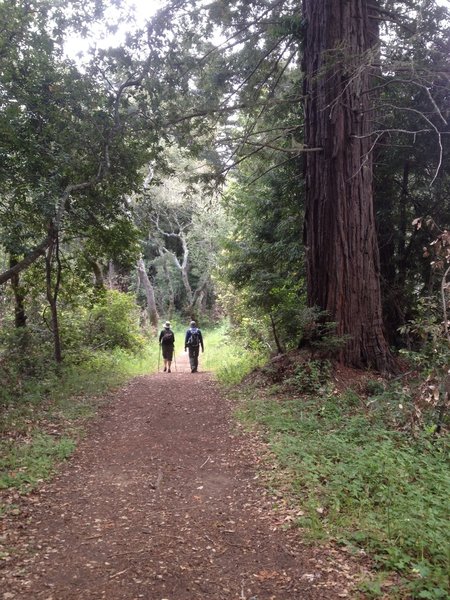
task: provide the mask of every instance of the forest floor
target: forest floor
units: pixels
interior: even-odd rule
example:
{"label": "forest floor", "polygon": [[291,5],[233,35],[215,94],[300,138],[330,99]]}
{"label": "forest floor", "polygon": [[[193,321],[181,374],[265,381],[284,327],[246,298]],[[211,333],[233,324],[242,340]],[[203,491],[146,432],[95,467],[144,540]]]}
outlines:
{"label": "forest floor", "polygon": [[48,600],[88,599],[205,600],[268,600],[356,598],[355,583],[364,567],[358,560],[328,545],[311,546],[303,543],[300,529],[285,527],[291,518],[280,510],[278,499],[260,482],[261,457],[268,452],[261,440],[240,428],[233,418],[233,403],[222,395],[211,374],[203,372],[191,374],[184,354],[178,358],[177,370],[169,374],[162,372],[134,379],[110,397],[90,424],[86,435],[68,462],[62,465],[58,475],[32,494],[21,498],[18,511],[3,518],[1,538],[10,555],[0,566],[0,600],[28,598]]}

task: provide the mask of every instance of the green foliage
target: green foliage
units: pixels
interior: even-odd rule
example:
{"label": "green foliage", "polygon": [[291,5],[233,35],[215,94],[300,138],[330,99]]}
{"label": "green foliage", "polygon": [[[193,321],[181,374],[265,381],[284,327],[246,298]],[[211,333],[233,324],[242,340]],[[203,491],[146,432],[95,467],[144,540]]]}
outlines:
{"label": "green foliage", "polygon": [[[92,303],[92,296],[85,295],[84,299],[88,307],[67,304],[60,316],[61,332],[64,354],[64,367],[56,366],[53,359],[51,333],[44,323],[37,322],[35,314],[30,325],[25,328],[15,329],[10,326],[4,326],[0,332],[0,375],[3,384],[0,389],[0,406],[10,406],[21,403],[24,398],[27,404],[37,404],[52,390],[63,387],[66,380],[70,381],[72,372],[86,373],[86,379],[79,375],[81,384],[95,388],[96,378],[89,382],[90,373],[109,369],[113,374],[117,368],[116,361],[123,362],[128,355],[128,362],[138,361],[137,355],[133,360],[131,353],[142,354],[145,346],[145,339],[139,328],[139,315],[133,296],[113,290],[105,291]],[[113,354],[105,350],[114,350]]]}
{"label": "green foliage", "polygon": [[293,497],[304,513],[297,524],[320,537],[331,536],[345,544],[364,548],[375,560],[379,566],[397,571],[409,578],[404,586],[414,598],[444,598],[446,589],[447,543],[450,533],[448,519],[448,492],[450,481],[446,459],[448,448],[445,438],[433,439],[425,432],[413,440],[392,427],[396,420],[394,407],[385,401],[379,411],[370,405],[365,410],[363,401],[352,391],[343,395],[327,394],[320,397],[275,399],[254,399],[246,404],[241,413],[242,418],[264,425],[278,461],[290,474]]}
{"label": "green foliage", "polygon": [[178,147],[174,146],[165,150],[166,165],[155,167],[155,177],[134,199],[134,217],[144,239],[148,240],[144,246],[143,254],[146,259],[159,311],[170,314],[176,311],[189,317],[207,314],[214,303],[214,297],[211,273],[217,258],[219,237],[222,229],[221,220],[222,210],[217,199],[217,192],[208,188],[202,178],[211,176],[211,167],[204,161],[200,162]]}
{"label": "green foliage", "polygon": [[409,336],[411,340],[411,345],[415,345],[418,351],[404,350],[401,353],[427,374],[435,374],[439,372],[445,372],[450,362],[450,345],[444,334],[442,319],[442,307],[436,298],[425,296],[419,299],[417,306],[417,311],[415,319],[412,319],[401,328],[401,332]]}
{"label": "green foliage", "polygon": [[254,348],[246,347],[238,335],[235,335],[235,328],[231,326],[227,322],[223,322],[220,327],[212,330],[208,330],[205,336],[205,342],[207,351],[202,359],[202,368],[214,371],[219,381],[224,384],[229,385],[237,384],[253,369],[264,361],[266,357],[261,351]]}
{"label": "green foliage", "polygon": [[[92,304],[92,296],[85,295],[76,302],[67,303],[61,314],[62,331],[66,352],[64,364],[56,367],[51,355],[52,351],[50,333],[47,328],[37,325],[37,317],[33,314],[32,322],[26,328],[15,330],[5,322],[1,331],[0,348],[0,373],[2,384],[0,391],[0,432],[3,441],[0,445],[0,463],[2,470],[0,487],[15,487],[26,494],[44,479],[51,476],[58,462],[70,454],[80,434],[84,421],[94,415],[99,402],[98,398],[104,391],[122,383],[132,376],[157,370],[159,347],[155,340],[144,351],[144,343],[138,327],[138,317],[133,297],[116,291],[105,291]],[[84,307],[83,298],[87,306],[91,305],[91,311]]]}
{"label": "green foliage", "polygon": [[93,347],[112,348],[118,347],[131,350],[137,350],[143,347],[144,341],[139,329],[139,318],[134,298],[132,295],[124,294],[114,290],[108,290],[98,303],[93,306],[90,312],[89,321],[88,341]]}
{"label": "green foliage", "polygon": [[239,338],[245,348],[256,350],[263,352],[272,351],[274,347],[274,343],[273,336],[270,330],[270,320],[267,314],[262,310],[255,307],[250,312],[249,305],[250,303],[248,290],[244,290],[238,293],[234,286],[226,284],[222,282],[217,282],[219,292],[218,303],[222,310],[229,320],[233,333],[233,337]]}
{"label": "green foliage", "polygon": [[290,177],[294,174],[286,167],[257,181],[249,188],[246,183],[246,174],[253,171],[258,164],[255,158],[250,164],[241,167],[240,178],[231,185],[225,198],[229,222],[229,231],[224,241],[224,251],[221,255],[217,274],[219,279],[231,285],[244,299],[246,308],[254,313],[256,309],[261,316],[271,316],[282,348],[291,348],[297,345],[301,331],[302,309],[305,305],[303,252],[301,246],[301,215],[298,210],[301,197],[297,181]]}
{"label": "green foliage", "polygon": [[18,446],[12,442],[3,442],[0,446],[0,489],[17,488],[23,493],[32,491],[40,482],[54,473],[55,465],[59,462],[69,457],[75,447],[75,440],[66,436],[57,438],[41,433],[36,433],[30,437],[27,443]]}
{"label": "green foliage", "polygon": [[297,392],[302,393],[311,394],[325,391],[327,387],[327,383],[329,379],[331,370],[331,363],[326,360],[311,360],[295,366],[293,375],[285,380],[285,384]]}
{"label": "green foliage", "polygon": [[[0,372],[2,375],[2,382],[12,381],[18,377],[24,380],[30,377],[43,377],[51,366],[51,346],[49,338],[46,331],[37,327],[14,329],[9,327],[5,327],[0,330],[0,348],[1,352],[0,367]],[[16,380],[15,384],[20,384]]]}
{"label": "green foliage", "polygon": [[[131,72],[137,72],[142,66],[139,61],[131,68],[127,52],[104,51],[96,56],[81,70],[63,54],[63,41],[73,25],[86,31],[102,16],[104,5],[102,0],[83,2],[70,0],[65,6],[45,0],[36,0],[31,11],[27,2],[12,2],[8,0],[0,6],[1,21],[6,24],[0,33],[0,53],[4,67],[1,72],[2,104],[0,111],[0,188],[2,198],[0,213],[2,246],[20,263],[25,256],[33,256],[36,261],[42,253],[33,254],[34,248],[48,241],[49,223],[58,230],[61,249],[81,255],[86,244],[84,255],[93,253],[93,260],[114,258],[130,265],[137,255],[137,236],[130,217],[126,194],[131,194],[142,179],[141,167],[148,161],[150,148],[154,140],[154,127],[146,129],[143,121],[138,125],[140,111],[129,109],[138,96],[135,85],[126,85]],[[121,93],[115,97],[112,90],[121,88]],[[107,59],[110,52],[115,60]]]}
{"label": "green foliage", "polygon": [[417,307],[417,317],[409,322],[402,328],[402,332],[408,336],[415,346],[416,350],[401,350],[402,355],[420,372],[422,379],[416,388],[414,408],[413,406],[415,420],[432,427],[433,430],[439,430],[443,425],[448,424],[448,391],[450,384],[450,344],[445,334],[442,319],[442,308],[434,298],[424,297],[419,300]]}
{"label": "green foliage", "polygon": [[[375,152],[374,181],[375,203],[381,260],[382,286],[385,320],[391,342],[398,347],[406,346],[409,340],[405,330],[399,336],[399,329],[415,316],[415,309],[420,296],[438,288],[439,284],[430,267],[430,262],[424,249],[434,238],[428,228],[415,226],[416,219],[431,214],[442,229],[449,229],[450,199],[450,184],[449,171],[444,165],[449,163],[449,144],[436,145],[434,135],[424,130],[416,136],[412,131],[421,129],[421,125],[429,114],[431,128],[437,132],[441,126],[438,115],[448,94],[448,82],[442,85],[440,72],[448,69],[448,53],[442,51],[450,36],[448,9],[440,2],[428,1],[426,13],[422,13],[416,2],[410,3],[411,11],[406,12],[411,20],[408,26],[396,28],[385,47],[385,84],[380,89],[379,104],[385,107],[381,115],[385,131],[389,131],[390,145],[380,144]],[[397,77],[397,68],[400,64],[405,76]],[[428,92],[432,88],[432,97]]]}

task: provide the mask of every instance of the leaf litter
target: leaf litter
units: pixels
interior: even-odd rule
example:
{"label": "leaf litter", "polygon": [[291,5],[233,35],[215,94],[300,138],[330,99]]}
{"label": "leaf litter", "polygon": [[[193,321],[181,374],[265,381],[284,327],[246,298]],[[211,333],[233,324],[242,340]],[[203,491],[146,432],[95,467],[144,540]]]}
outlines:
{"label": "leaf litter", "polygon": [[264,443],[253,433],[247,433],[233,421],[233,401],[222,396],[212,376],[207,373],[191,374],[184,355],[178,359],[178,371],[170,375],[159,373],[134,379],[103,404],[79,447],[55,478],[30,496],[16,496],[17,513],[8,512],[0,522],[0,585],[3,599],[124,600],[142,598],[149,600],[308,600],[356,597],[354,590],[366,568],[362,561],[330,546],[310,546],[303,542],[301,530],[290,526],[300,512],[264,487],[264,478],[259,475],[260,469],[267,468]]}

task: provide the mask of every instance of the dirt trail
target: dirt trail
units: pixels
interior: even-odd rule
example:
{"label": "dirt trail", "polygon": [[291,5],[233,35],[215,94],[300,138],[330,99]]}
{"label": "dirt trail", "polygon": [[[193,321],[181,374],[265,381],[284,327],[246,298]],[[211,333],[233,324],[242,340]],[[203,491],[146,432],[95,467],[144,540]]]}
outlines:
{"label": "dirt trail", "polygon": [[284,532],[276,523],[269,496],[257,482],[252,440],[237,432],[231,417],[231,407],[220,395],[213,378],[207,373],[190,374],[186,357],[177,358],[177,372],[160,373],[135,379],[117,393],[91,426],[89,434],[56,478],[27,503],[28,508],[7,525],[3,537],[16,552],[0,571],[0,600],[26,598],[52,600],[81,599],[212,600],[244,600],[329,599],[352,596],[348,563],[330,550],[309,548],[300,544],[296,532]]}

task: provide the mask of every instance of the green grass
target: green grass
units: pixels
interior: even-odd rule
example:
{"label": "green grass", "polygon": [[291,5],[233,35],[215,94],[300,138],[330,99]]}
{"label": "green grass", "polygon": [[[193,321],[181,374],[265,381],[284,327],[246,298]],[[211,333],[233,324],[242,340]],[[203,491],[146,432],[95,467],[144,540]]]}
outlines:
{"label": "green grass", "polygon": [[448,597],[448,581],[450,526],[448,448],[444,439],[432,438],[424,433],[415,439],[388,426],[382,411],[368,411],[355,393],[351,392],[340,396],[326,394],[320,398],[309,396],[294,398],[254,398],[245,404],[239,415],[244,422],[263,425],[277,460],[287,473],[291,483],[291,500],[297,504],[304,514],[296,524],[314,539],[331,538],[349,547],[362,548],[369,553],[380,569],[394,570],[406,579],[397,593],[402,597],[439,599]]}
{"label": "green grass", "polygon": [[75,447],[75,440],[66,436],[58,438],[40,433],[35,433],[28,444],[17,445],[13,442],[5,443],[2,448],[3,452],[0,458],[0,489],[17,488],[23,493],[29,492],[41,482],[53,474],[57,463],[69,457]]}
{"label": "green grass", "polygon": [[219,327],[204,332],[205,352],[202,356],[201,361],[201,365],[204,370],[209,370],[214,372],[220,382],[226,385],[231,385],[239,383],[251,370],[265,361],[266,357],[256,350],[244,348],[242,343],[233,336],[233,330],[226,322]]}

